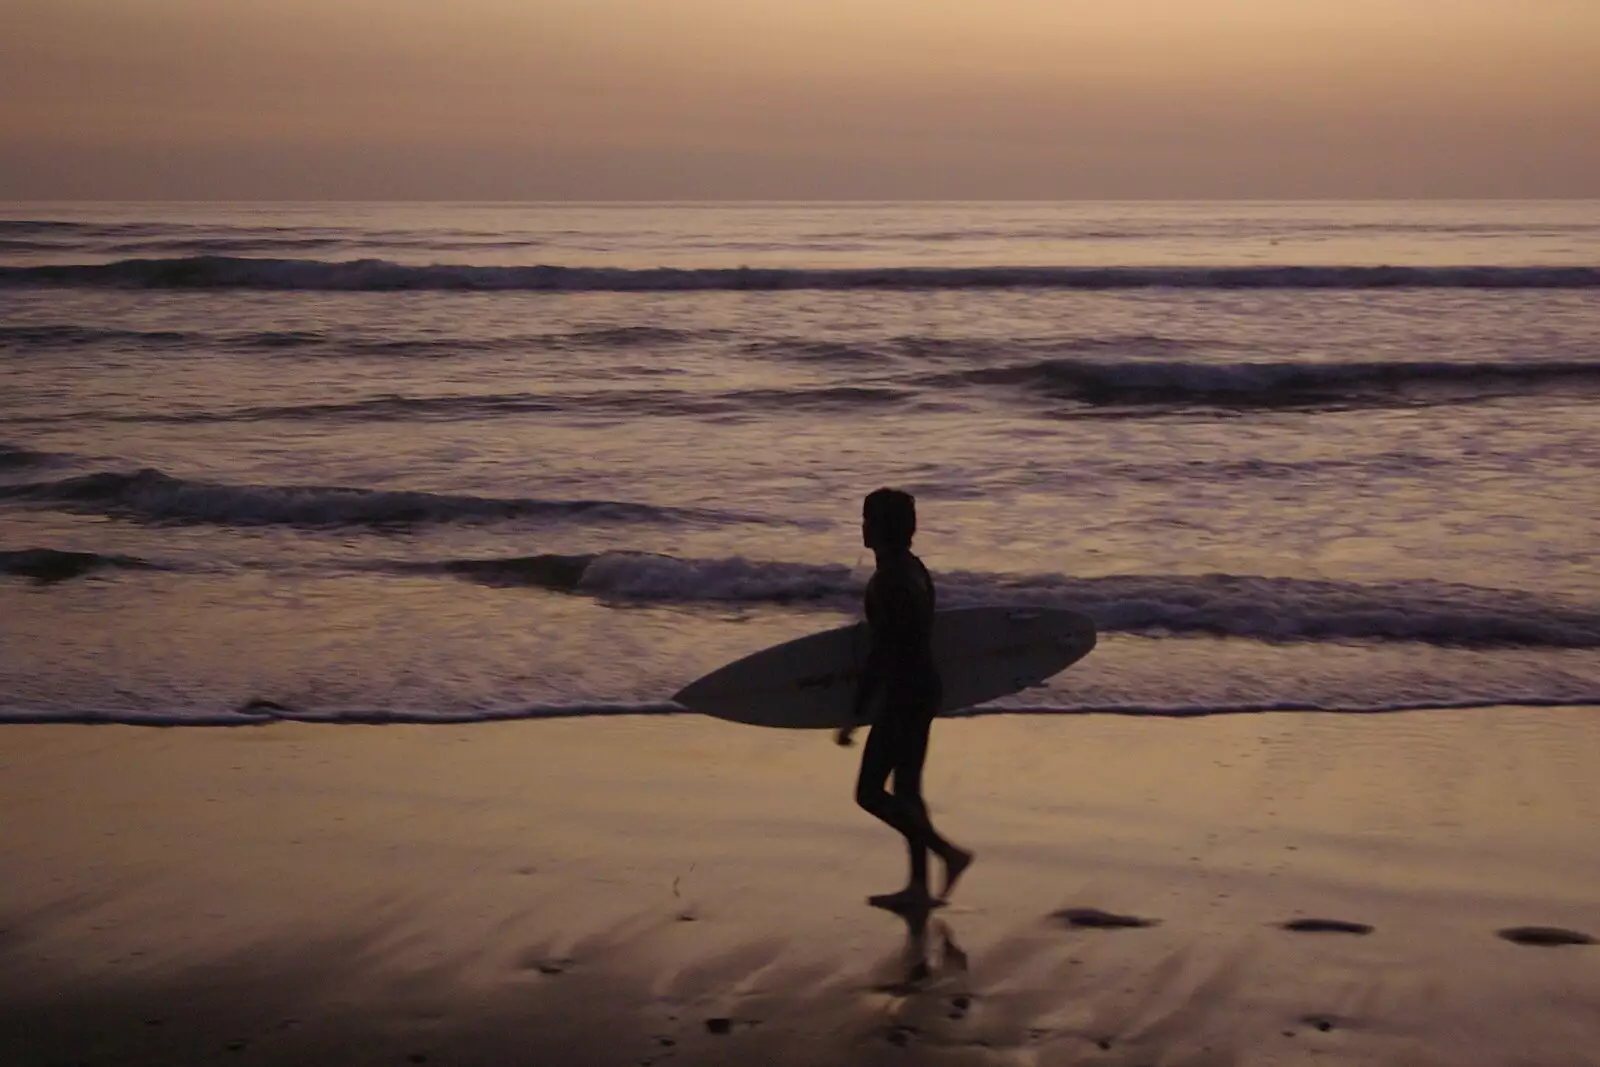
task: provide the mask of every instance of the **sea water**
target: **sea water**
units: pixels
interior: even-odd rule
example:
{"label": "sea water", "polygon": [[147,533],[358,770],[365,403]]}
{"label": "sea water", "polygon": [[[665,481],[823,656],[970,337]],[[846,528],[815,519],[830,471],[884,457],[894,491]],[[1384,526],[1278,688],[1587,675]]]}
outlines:
{"label": "sea water", "polygon": [[917,549],[935,574],[941,605],[1050,604],[1089,613],[1103,633],[1097,652],[1050,683],[984,710],[1198,714],[1261,710],[1356,712],[1497,704],[1600,705],[1600,202],[574,205],[404,204],[16,204],[0,206],[0,720],[253,723],[288,718],[379,723],[674,710],[666,698],[695,676],[764,645],[854,619],[872,558],[859,544],[860,499],[883,484],[917,495]]}

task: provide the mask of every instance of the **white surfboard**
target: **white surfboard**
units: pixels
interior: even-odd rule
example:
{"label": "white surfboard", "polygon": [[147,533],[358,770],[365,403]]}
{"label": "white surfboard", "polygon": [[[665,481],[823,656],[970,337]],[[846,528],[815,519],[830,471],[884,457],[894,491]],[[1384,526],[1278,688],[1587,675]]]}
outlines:
{"label": "white surfboard", "polygon": [[[739,723],[786,728],[836,728],[846,724],[869,638],[864,622],[805,636],[746,656],[694,681],[674,695],[673,700],[688,709]],[[935,660],[943,685],[941,713],[964,708],[1035,686],[1087,655],[1097,642],[1094,624],[1087,616],[1063,609],[1011,607],[973,607],[936,611],[932,639]]]}

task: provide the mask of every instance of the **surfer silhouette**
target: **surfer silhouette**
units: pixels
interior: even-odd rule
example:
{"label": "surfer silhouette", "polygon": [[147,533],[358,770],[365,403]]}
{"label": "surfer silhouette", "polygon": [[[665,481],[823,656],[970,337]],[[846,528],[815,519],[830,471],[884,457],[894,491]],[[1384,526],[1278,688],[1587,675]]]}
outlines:
{"label": "surfer silhouette", "polygon": [[864,604],[870,643],[853,700],[851,725],[839,729],[835,741],[847,747],[870,702],[882,690],[883,702],[864,747],[856,791],[857,804],[904,836],[910,857],[910,877],[905,889],[868,898],[873,905],[893,909],[925,907],[934,900],[928,890],[928,853],[937,854],[944,866],[944,881],[937,900],[946,899],[974,855],[950,842],[933,829],[922,794],[921,782],[931,727],[941,699],[941,682],[932,655],[931,640],[936,595],[931,575],[910,548],[916,527],[915,499],[901,490],[882,488],[868,494],[863,503],[862,542],[876,554],[876,569],[865,590]]}

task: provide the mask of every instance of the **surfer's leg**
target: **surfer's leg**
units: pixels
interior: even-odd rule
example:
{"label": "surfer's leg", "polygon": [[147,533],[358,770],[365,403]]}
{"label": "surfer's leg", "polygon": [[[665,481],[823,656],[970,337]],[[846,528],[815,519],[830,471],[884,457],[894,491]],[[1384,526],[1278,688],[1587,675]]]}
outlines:
{"label": "surfer's leg", "polygon": [[856,800],[861,807],[876,816],[882,818],[879,812],[882,806],[882,800],[888,796],[885,787],[893,768],[893,747],[890,735],[891,726],[881,719],[871,726],[863,750],[856,788]]}
{"label": "surfer's leg", "polygon": [[[910,870],[908,884],[926,892],[928,883],[928,856],[929,848],[925,839],[915,839],[908,837],[907,844]],[[927,819],[925,811],[921,813],[924,821]]]}
{"label": "surfer's leg", "polygon": [[918,825],[920,832],[914,836],[907,836],[910,871],[909,884],[925,893],[928,883],[928,854],[934,834],[921,791],[921,781],[929,734],[928,724],[908,716],[907,727],[902,732],[895,756],[893,775],[893,795],[903,806],[912,821]]}
{"label": "surfer's leg", "polygon": [[915,817],[898,798],[885,788],[891,774],[895,772],[899,759],[900,731],[899,724],[884,715],[872,726],[863,753],[855,798],[860,806],[908,838],[916,837],[923,831]]}
{"label": "surfer's leg", "polygon": [[895,893],[875,896],[869,899],[874,905],[895,908],[925,904],[928,900],[926,867],[927,831],[925,814],[920,808],[909,805],[900,797],[887,791],[885,787],[891,774],[898,776],[905,733],[902,723],[892,716],[884,713],[872,727],[864,749],[856,796],[859,805],[898,832],[906,839],[912,862],[912,878],[906,888]]}
{"label": "surfer's leg", "polygon": [[902,737],[902,744],[895,767],[894,780],[895,795],[920,825],[921,831],[916,842],[907,837],[912,857],[912,881],[925,889],[927,882],[927,852],[930,848],[940,857],[945,867],[944,882],[939,899],[947,897],[962,873],[972,861],[972,853],[955,845],[940,835],[933,826],[922,795],[922,779],[934,710],[906,717],[909,724]]}

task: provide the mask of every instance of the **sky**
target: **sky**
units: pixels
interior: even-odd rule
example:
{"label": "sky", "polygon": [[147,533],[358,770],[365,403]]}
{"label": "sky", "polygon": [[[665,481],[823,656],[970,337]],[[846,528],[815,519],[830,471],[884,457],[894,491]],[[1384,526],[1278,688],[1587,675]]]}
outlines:
{"label": "sky", "polygon": [[1600,0],[431,0],[0,0],[0,199],[386,199],[547,200],[1600,197]]}

